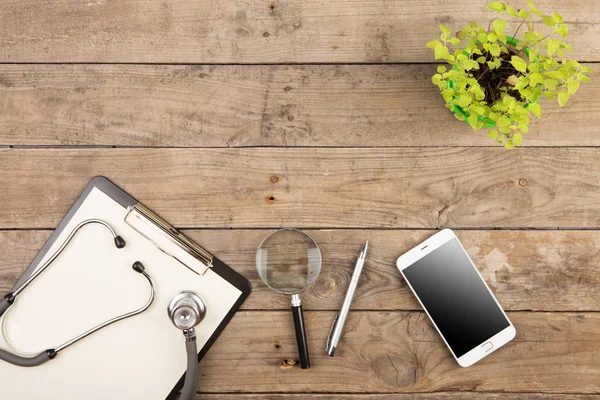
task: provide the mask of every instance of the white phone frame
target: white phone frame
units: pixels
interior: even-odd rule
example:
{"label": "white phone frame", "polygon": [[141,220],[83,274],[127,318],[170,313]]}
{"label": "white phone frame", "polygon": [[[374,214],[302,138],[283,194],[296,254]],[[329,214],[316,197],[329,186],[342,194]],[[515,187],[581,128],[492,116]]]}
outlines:
{"label": "white phone frame", "polygon": [[[453,231],[445,228],[398,258],[397,263],[397,267],[408,285],[446,345],[459,365],[463,367],[467,367],[471,365],[492,353],[513,339],[517,333],[515,328],[478,270]],[[467,258],[479,276],[488,291],[509,323],[508,327],[491,337],[487,339],[460,357],[456,357],[452,349],[449,345],[433,319],[421,301],[418,294],[410,284],[403,271],[416,262],[453,239],[456,239]]]}

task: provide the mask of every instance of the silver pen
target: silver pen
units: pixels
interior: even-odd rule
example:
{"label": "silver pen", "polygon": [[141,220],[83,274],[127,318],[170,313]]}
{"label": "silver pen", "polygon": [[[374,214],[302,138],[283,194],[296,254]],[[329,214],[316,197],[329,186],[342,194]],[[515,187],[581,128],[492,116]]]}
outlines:
{"label": "silver pen", "polygon": [[334,353],[341,337],[343,329],[353,298],[364,264],[368,247],[368,240],[364,246],[357,261],[340,313],[335,316],[328,337],[326,347],[327,354],[333,358]]}

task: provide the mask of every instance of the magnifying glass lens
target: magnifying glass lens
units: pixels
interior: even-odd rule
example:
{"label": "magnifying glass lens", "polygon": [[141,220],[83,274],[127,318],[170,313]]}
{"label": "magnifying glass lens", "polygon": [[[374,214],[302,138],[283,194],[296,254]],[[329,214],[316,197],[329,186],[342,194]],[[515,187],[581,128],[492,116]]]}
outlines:
{"label": "magnifying glass lens", "polygon": [[264,240],[257,253],[257,270],[260,277],[266,285],[275,290],[288,294],[300,293],[313,283],[319,275],[321,267],[321,253],[315,241],[309,236],[301,231],[290,229],[286,229],[275,232]]}
{"label": "magnifying glass lens", "polygon": [[322,263],[320,250],[316,243],[309,235],[294,229],[283,229],[275,232],[263,240],[257,252],[256,258],[257,270],[264,283],[272,289],[292,296],[292,312],[296,334],[300,363],[303,370],[310,367],[308,347],[301,303],[299,293],[308,288],[317,278],[320,272]]}

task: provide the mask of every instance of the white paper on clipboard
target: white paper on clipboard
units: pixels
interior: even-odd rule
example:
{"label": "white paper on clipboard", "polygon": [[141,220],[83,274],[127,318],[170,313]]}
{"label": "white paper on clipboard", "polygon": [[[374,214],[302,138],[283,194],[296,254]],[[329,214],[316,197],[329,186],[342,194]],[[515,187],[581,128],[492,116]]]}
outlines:
{"label": "white paper on clipboard", "polygon": [[[47,398],[58,399],[165,399],[184,372],[186,356],[183,335],[171,323],[167,315],[167,306],[171,298],[182,290],[191,290],[200,294],[207,307],[206,317],[197,328],[198,348],[202,348],[239,299],[242,292],[209,268],[204,275],[197,275],[163,252],[125,223],[126,209],[99,189],[93,188],[45,256],[51,255],[79,222],[93,217],[107,221],[128,244],[122,249],[116,249],[109,231],[96,223],[84,227],[54,263],[21,294],[3,318],[7,318],[7,334],[16,349],[26,353],[36,353],[55,347],[106,320],[141,307],[149,297],[149,284],[145,278],[131,269],[134,261],[141,261],[156,284],[156,298],[150,308],[141,314],[107,327],[59,353],[56,358],[39,367],[23,368],[0,362],[0,398],[33,399]],[[7,343],[0,334],[0,347],[7,349]]]}

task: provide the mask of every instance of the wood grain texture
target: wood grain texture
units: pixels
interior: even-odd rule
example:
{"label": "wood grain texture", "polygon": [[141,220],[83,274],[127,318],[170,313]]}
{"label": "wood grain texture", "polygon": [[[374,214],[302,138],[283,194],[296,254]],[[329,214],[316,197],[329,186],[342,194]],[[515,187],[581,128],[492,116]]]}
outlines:
{"label": "wood grain texture", "polygon": [[323,347],[335,312],[305,312],[311,359],[311,369],[302,371],[297,365],[291,368],[280,368],[281,360],[297,358],[295,339],[290,312],[238,312],[200,366],[200,391],[209,393],[230,392],[320,392],[371,393],[457,391],[488,392],[547,392],[596,394],[600,392],[600,314],[522,313],[508,313],[517,330],[516,340],[468,369],[459,367],[423,313],[411,312],[350,312],[343,339],[334,358],[327,357]]}
{"label": "wood grain texture", "polygon": [[20,277],[25,269],[31,262],[39,251],[49,236],[50,232],[44,231],[0,231],[0,248],[5,250],[0,253],[0,298],[8,293]]}
{"label": "wood grain texture", "polygon": [[[0,5],[3,23],[0,27],[0,62],[61,62],[238,63],[332,62],[339,63],[362,62],[420,62],[432,60],[432,52],[424,46],[426,42],[439,36],[439,24],[444,23],[454,30],[459,30],[470,21],[477,21],[483,25],[496,15],[484,8],[488,1],[476,0],[463,6],[441,0],[404,1],[400,0],[334,1],[302,0],[283,1],[271,0],[217,0],[209,2],[178,0],[163,2],[136,0],[41,1],[31,0],[4,0]],[[579,0],[554,1],[541,0],[536,3],[544,12],[560,12],[569,24],[569,39],[574,49],[573,58],[586,61],[599,61],[600,45],[595,39],[600,33],[600,20],[595,3]],[[515,29],[516,23],[506,26],[509,32]],[[516,8],[525,4],[520,1],[514,1]]]}
{"label": "wood grain texture", "polygon": [[[600,231],[457,231],[458,236],[503,307],[508,310],[583,311],[600,311],[600,275],[597,268],[600,263]],[[339,310],[349,283],[356,257],[364,240],[370,239],[370,246],[365,268],[352,304],[353,310],[417,310],[421,309],[395,267],[397,257],[434,233],[434,231],[338,230],[306,230],[320,245],[323,258],[323,268],[317,282],[302,294],[303,308],[307,310]],[[243,305],[243,309],[278,310],[289,308],[289,297],[272,292],[260,280],[255,268],[255,252],[259,244],[270,230],[188,230],[184,232],[252,282],[252,293]],[[50,231],[0,231],[0,246],[11,251],[0,252],[0,296],[8,292],[19,276],[22,269],[28,265],[49,235]]]}
{"label": "wood grain texture", "polygon": [[[221,147],[255,146],[497,146],[484,131],[473,132],[468,125],[455,119],[445,107],[443,100],[429,79],[435,71],[435,65],[211,66],[53,65],[1,65],[0,73],[0,145],[87,145]],[[595,79],[584,85],[564,109],[549,101],[543,101],[543,119],[533,121],[526,137],[525,146],[600,146],[600,80]]]}
{"label": "wood grain texture", "polygon": [[297,149],[258,148],[248,149],[0,149],[0,170],[11,172],[0,175],[0,205],[0,228],[54,228],[81,191],[94,175],[105,175],[178,227],[373,227],[414,228],[465,227],[600,227],[600,148],[536,148],[507,151],[502,148],[485,148]]}

